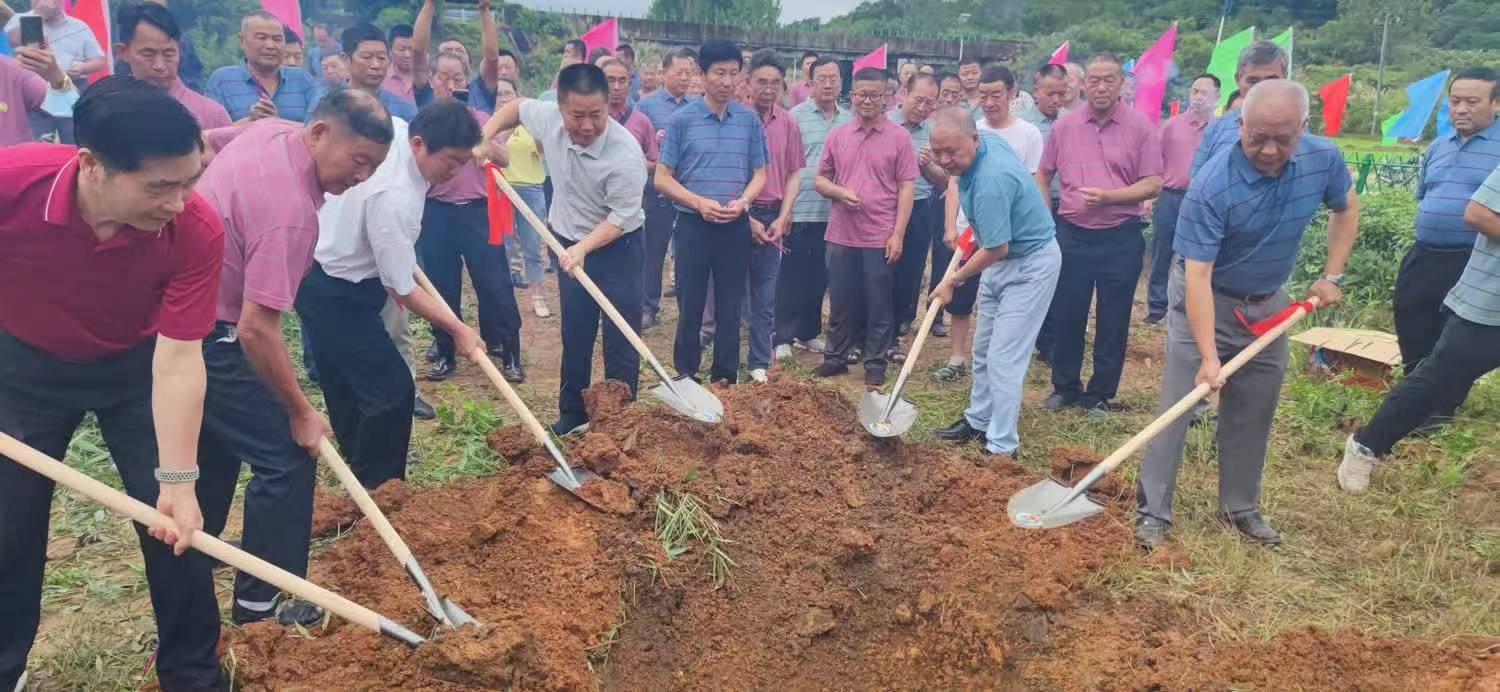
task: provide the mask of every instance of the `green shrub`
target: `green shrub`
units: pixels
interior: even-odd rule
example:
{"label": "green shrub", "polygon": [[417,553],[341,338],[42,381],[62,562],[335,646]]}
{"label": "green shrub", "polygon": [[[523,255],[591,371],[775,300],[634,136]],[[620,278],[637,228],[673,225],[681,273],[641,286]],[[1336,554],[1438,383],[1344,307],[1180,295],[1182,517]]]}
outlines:
{"label": "green shrub", "polygon": [[[1413,242],[1417,201],[1409,190],[1394,189],[1367,193],[1359,197],[1360,213],[1358,238],[1347,264],[1344,297],[1346,305],[1355,310],[1389,312],[1400,262]],[[1297,265],[1291,280],[1292,291],[1297,295],[1323,274],[1327,253],[1327,227],[1328,213],[1325,208],[1315,216],[1302,240]]]}

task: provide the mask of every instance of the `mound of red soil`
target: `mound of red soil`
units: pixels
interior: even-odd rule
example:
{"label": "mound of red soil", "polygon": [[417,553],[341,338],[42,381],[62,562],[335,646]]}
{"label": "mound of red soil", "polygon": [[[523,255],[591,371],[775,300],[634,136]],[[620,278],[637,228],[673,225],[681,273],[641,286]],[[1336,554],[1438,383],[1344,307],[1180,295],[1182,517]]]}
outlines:
{"label": "mound of red soil", "polygon": [[[1089,474],[1103,460],[1087,449],[1076,447],[1060,447],[1054,449],[1050,456],[1050,466],[1053,478],[1070,485],[1076,484]],[[1087,491],[1097,499],[1122,499],[1127,491],[1118,474],[1113,472],[1100,477]]]}
{"label": "mound of red soil", "polygon": [[[363,514],[342,486],[337,485],[327,488],[318,488],[315,500],[311,534],[315,537],[329,536],[348,528],[363,518]],[[413,496],[413,489],[400,480],[390,480],[369,494],[382,512],[387,514],[400,507]]]}

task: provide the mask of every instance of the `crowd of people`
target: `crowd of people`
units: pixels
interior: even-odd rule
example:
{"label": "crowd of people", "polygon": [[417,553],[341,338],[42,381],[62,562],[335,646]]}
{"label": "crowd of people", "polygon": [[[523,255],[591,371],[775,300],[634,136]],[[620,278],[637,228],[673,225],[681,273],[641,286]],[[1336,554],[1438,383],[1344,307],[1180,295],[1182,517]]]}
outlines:
{"label": "crowd of people", "polygon": [[[709,381],[734,386],[743,367],[753,387],[798,349],[819,353],[818,378],[840,377],[857,364],[868,387],[882,387],[926,296],[945,310],[932,331],[952,344],[934,379],[972,382],[968,409],[936,436],[1016,458],[1024,377],[1034,358],[1050,366],[1052,392],[1039,406],[1108,416],[1121,383],[1136,285],[1146,273],[1149,325],[1166,324],[1160,413],[1201,383],[1219,391],[1220,516],[1250,541],[1275,545],[1281,537],[1260,514],[1260,478],[1289,348],[1283,336],[1226,381],[1220,367],[1256,338],[1249,325],[1284,314],[1300,241],[1315,211],[1330,209],[1325,273],[1307,292],[1324,307],[1338,302],[1360,212],[1342,156],[1329,140],[1307,133],[1309,98],[1278,45],[1256,42],[1241,54],[1235,78],[1242,102],[1216,117],[1222,84],[1206,73],[1191,81],[1187,110],[1159,126],[1130,105],[1130,77],[1115,54],[1028,70],[1029,91],[1010,66],[966,56],[949,72],[927,64],[847,72],[837,59],[807,51],[794,66],[779,53],[714,40],[638,62],[631,45],[600,51],[569,40],[550,90],[523,95],[520,56],[502,48],[488,3],[481,0],[481,46],[432,39],[436,2],[424,1],[413,26],[313,27],[306,47],[272,14],[254,11],[241,21],[243,62],[202,75],[173,13],[159,3],[131,4],[118,16],[117,75],[82,86],[107,58],[53,0],[34,1],[47,41],[26,45],[8,24],[17,56],[0,62],[0,430],[58,458],[87,412],[94,413],[128,493],[172,516],[176,527],[138,527],[161,645],[155,663],[163,690],[219,689],[224,683],[214,649],[220,622],[208,557],[186,552],[190,532],[223,530],[242,463],[249,466],[241,546],[278,567],[305,575],[318,447],[333,438],[367,488],[405,476],[413,419],[433,416],[414,381],[449,379],[463,358],[495,357],[506,380],[524,382],[521,303],[539,320],[552,318],[544,275],[555,272],[562,338],[557,435],[585,430],[595,341],[602,341],[605,377],[638,388],[639,357],[575,276],[583,268],[633,330],[657,328],[663,298],[677,299],[673,366],[696,379],[710,343]],[[1493,342],[1500,331],[1500,81],[1491,69],[1459,70],[1448,101],[1455,132],[1433,143],[1423,159],[1415,247],[1403,262],[1394,304],[1407,373],[1367,425],[1349,437],[1337,482],[1357,493],[1400,438],[1451,418],[1475,380],[1500,364]],[[0,690],[22,678],[39,619],[52,483],[8,462],[0,478]],[[1136,543],[1150,549],[1166,540],[1187,427],[1214,420],[1209,412],[1174,422],[1148,447],[1139,480]],[[232,591],[231,620],[310,624],[322,612],[242,573]],[[493,217],[485,184],[492,165],[564,247],[549,253],[520,209],[508,225]],[[301,387],[281,320],[291,310],[300,317],[302,362],[326,401],[326,420]],[[433,325],[428,371],[418,373],[408,310]],[[463,271],[475,286],[478,330],[461,319]],[[419,287],[423,269],[439,295]],[[1090,344],[1093,375],[1081,377]]]}

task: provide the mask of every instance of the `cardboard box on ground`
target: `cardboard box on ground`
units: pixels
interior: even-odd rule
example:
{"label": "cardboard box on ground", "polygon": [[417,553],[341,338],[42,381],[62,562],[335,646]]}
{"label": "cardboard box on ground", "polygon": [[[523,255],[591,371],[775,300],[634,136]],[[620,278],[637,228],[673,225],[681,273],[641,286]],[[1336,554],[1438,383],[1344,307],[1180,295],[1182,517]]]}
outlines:
{"label": "cardboard box on ground", "polygon": [[1381,331],[1319,327],[1291,336],[1292,341],[1308,345],[1312,348],[1307,365],[1309,376],[1339,378],[1344,384],[1382,390],[1391,382],[1395,368],[1402,362],[1396,336]]}

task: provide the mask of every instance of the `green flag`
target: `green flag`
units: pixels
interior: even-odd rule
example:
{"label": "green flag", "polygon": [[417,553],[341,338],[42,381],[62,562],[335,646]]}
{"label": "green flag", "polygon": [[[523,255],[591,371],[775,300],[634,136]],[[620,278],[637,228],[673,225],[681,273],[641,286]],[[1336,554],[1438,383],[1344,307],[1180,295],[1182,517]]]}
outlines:
{"label": "green flag", "polygon": [[1381,130],[1383,137],[1382,143],[1386,146],[1391,146],[1397,144],[1397,138],[1384,136],[1400,118],[1403,113],[1397,113],[1384,120],[1381,126]]}
{"label": "green flag", "polygon": [[1253,42],[1255,27],[1250,27],[1223,40],[1214,49],[1207,71],[1220,79],[1222,86],[1219,107],[1223,107],[1228,101],[1230,94],[1234,91],[1235,75],[1240,53]]}
{"label": "green flag", "polygon": [[1290,27],[1285,31],[1271,40],[1271,42],[1281,46],[1287,52],[1288,58],[1287,70],[1289,75],[1291,74],[1294,46],[1293,27]]}

